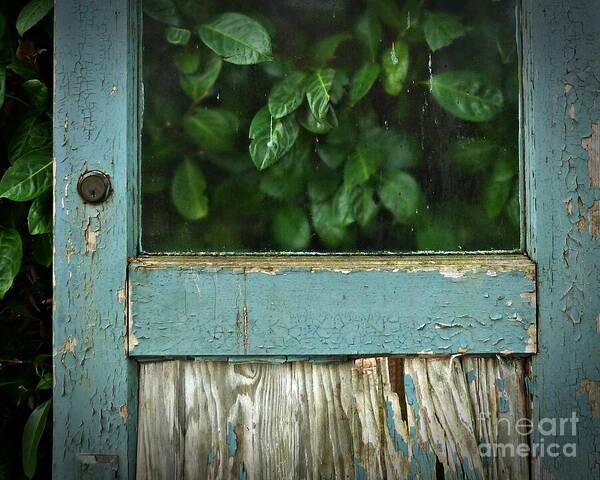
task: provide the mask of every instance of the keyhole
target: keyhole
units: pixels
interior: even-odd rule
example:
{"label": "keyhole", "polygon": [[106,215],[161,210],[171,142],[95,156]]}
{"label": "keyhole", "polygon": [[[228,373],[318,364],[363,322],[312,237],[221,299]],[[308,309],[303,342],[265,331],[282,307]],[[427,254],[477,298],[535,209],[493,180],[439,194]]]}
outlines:
{"label": "keyhole", "polygon": [[109,177],[101,171],[88,171],[81,175],[77,187],[79,193],[83,200],[90,203],[98,203],[104,201],[108,196],[111,190]]}

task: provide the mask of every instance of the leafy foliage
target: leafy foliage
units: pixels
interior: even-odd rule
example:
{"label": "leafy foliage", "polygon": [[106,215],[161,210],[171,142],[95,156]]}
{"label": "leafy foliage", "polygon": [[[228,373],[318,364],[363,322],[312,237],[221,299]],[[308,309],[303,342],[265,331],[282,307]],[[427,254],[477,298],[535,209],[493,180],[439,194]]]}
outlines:
{"label": "leafy foliage", "polygon": [[49,267],[52,253],[52,204],[51,196],[52,174],[52,139],[50,93],[52,81],[52,19],[50,13],[53,6],[52,0],[31,0],[4,2],[0,5],[0,339],[0,436],[6,440],[0,452],[0,478],[49,478],[51,469],[48,421],[51,402],[51,307],[52,285]]}
{"label": "leafy foliage", "polygon": [[[516,248],[518,241],[518,85],[515,46],[509,34],[515,30],[511,4],[470,0],[463,2],[406,0],[338,1],[334,10],[307,6],[302,2],[208,2],[194,16],[182,0],[153,0],[145,2],[145,104],[143,142],[144,248],[153,251],[256,251],[275,250],[400,251]],[[182,183],[182,161],[195,165]]]}

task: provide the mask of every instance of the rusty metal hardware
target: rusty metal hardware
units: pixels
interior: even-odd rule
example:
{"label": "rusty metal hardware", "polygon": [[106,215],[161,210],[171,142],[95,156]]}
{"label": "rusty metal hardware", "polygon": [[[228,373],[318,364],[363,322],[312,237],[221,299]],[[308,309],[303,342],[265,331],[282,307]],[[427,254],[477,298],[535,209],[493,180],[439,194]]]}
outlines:
{"label": "rusty metal hardware", "polygon": [[104,173],[93,169],[82,174],[79,179],[77,185],[77,190],[81,198],[87,203],[97,204],[106,200],[111,192],[111,185],[110,178]]}

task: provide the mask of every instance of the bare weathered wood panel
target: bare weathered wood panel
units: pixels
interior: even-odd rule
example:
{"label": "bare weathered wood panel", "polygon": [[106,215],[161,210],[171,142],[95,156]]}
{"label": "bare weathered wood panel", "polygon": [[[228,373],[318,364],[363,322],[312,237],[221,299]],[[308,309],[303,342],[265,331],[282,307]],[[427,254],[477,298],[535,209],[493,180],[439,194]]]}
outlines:
{"label": "bare weathered wood panel", "polygon": [[528,440],[516,434],[514,427],[516,420],[527,416],[523,360],[494,358],[409,358],[402,359],[370,358],[323,364],[296,362],[281,365],[180,360],[141,364],[139,403],[138,479],[220,478],[275,479],[322,479],[435,478],[439,474],[447,478],[528,479],[528,459],[514,455],[486,457],[486,445],[502,444],[515,447]]}

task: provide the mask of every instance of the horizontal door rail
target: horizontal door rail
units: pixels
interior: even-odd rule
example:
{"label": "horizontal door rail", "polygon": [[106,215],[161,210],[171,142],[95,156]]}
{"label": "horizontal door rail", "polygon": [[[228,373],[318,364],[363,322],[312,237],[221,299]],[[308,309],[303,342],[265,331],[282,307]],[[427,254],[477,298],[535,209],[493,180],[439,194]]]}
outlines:
{"label": "horizontal door rail", "polygon": [[479,353],[523,354],[536,352],[535,264],[522,255],[342,257],[256,257],[156,256],[134,259],[129,266],[129,353],[134,356],[195,356],[378,355]]}

